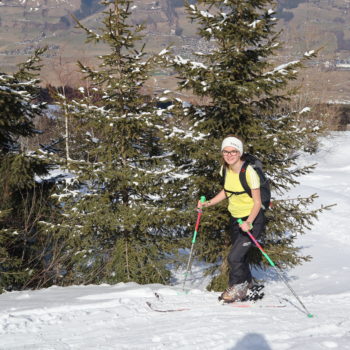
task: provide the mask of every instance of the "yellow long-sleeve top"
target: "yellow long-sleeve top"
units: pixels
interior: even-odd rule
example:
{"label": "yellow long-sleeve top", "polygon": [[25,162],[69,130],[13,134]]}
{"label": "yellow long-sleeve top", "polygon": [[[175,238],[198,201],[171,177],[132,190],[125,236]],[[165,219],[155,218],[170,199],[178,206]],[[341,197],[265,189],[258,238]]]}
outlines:
{"label": "yellow long-sleeve top", "polygon": [[[227,195],[229,198],[229,202],[228,209],[232,216],[236,218],[240,218],[244,217],[249,216],[254,204],[253,199],[246,193],[235,195],[228,192]],[[237,192],[243,192],[244,189],[240,182],[239,177],[239,173],[236,173],[229,169],[227,169],[224,188],[228,191]],[[260,180],[258,175],[252,166],[248,165],[246,169],[246,175],[247,183],[250,189],[256,189],[260,188]]]}

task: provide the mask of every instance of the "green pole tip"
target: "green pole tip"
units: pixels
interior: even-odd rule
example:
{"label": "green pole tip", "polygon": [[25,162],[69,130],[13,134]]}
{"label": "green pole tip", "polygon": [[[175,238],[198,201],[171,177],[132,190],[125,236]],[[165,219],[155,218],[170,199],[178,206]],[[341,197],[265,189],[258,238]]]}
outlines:
{"label": "green pole tip", "polygon": [[315,316],[309,313],[307,316],[310,318],[313,318]]}
{"label": "green pole tip", "polygon": [[206,197],[205,196],[201,196],[200,199],[200,200],[203,204],[206,200]]}

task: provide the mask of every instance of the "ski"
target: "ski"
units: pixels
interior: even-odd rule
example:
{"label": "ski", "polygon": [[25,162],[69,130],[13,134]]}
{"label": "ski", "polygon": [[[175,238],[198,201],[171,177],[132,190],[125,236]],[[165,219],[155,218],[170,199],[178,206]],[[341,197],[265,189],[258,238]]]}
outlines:
{"label": "ski", "polygon": [[256,304],[257,301],[261,300],[264,296],[264,292],[262,291],[264,287],[264,285],[255,284],[249,289],[245,298],[241,300],[231,301],[224,301],[220,295],[218,299],[219,301],[222,305],[228,305],[232,307],[239,308],[248,308],[252,307],[263,308],[282,308],[286,306],[287,305],[279,304],[274,305],[268,304],[262,304],[260,303]]}
{"label": "ski", "polygon": [[234,302],[232,303],[226,303],[222,304],[225,305],[236,308],[263,308],[261,309],[268,308],[283,308],[287,306],[283,304],[262,304],[239,302]]}
{"label": "ski", "polygon": [[161,312],[165,313],[170,312],[174,312],[185,311],[190,310],[189,308],[185,308],[169,309],[161,309],[154,307],[151,303],[147,301],[146,303],[149,307],[152,310],[156,312]]}

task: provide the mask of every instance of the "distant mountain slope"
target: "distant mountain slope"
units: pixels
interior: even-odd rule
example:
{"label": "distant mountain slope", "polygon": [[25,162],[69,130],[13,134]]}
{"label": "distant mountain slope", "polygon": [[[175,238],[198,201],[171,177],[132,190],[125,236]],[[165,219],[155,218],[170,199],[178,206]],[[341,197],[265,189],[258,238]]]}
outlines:
{"label": "distant mountain slope", "polygon": [[[98,0],[1,0],[0,5],[0,54],[12,56],[12,50],[18,50],[23,52],[24,48],[18,46],[23,45],[22,40],[37,40],[41,37],[54,35],[59,36],[61,32],[69,31],[62,38],[72,31],[74,24],[71,14],[75,15],[78,19],[97,24],[103,7]],[[350,31],[346,25],[350,20],[350,3],[342,0],[280,0],[276,8],[277,16],[280,20],[279,24],[284,33],[283,37],[288,43],[287,52],[303,51],[312,47],[324,47],[324,52],[328,54],[350,50]],[[189,37],[194,37],[196,31],[186,18],[183,6],[183,0],[136,0],[133,12],[133,21],[146,23],[148,32],[154,36],[155,41],[165,34],[175,36],[177,40],[184,36]],[[64,43],[57,38],[56,43],[61,47]]]}
{"label": "distant mountain slope", "polygon": [[[0,0],[0,66],[2,71],[14,71],[16,64],[23,61],[38,46],[49,45],[45,65],[44,77],[47,82],[60,83],[57,79],[58,73],[52,71],[58,69],[57,60],[66,68],[72,67],[78,58],[90,61],[103,51],[103,46],[86,46],[84,33],[74,27],[73,14],[90,28],[97,28],[101,20],[103,7],[99,4],[100,0]],[[280,19],[278,26],[282,31],[281,40],[284,44],[280,59],[282,61],[297,57],[309,50],[322,48],[317,60],[318,69],[331,70],[341,69],[350,68],[350,29],[346,24],[350,22],[350,2],[342,0],[279,0],[275,15]],[[172,43],[177,53],[185,57],[191,57],[192,51],[204,51],[208,49],[208,43],[196,37],[196,28],[187,18],[183,5],[183,0],[135,0],[131,22],[134,24],[143,22],[147,25],[145,40],[149,51],[157,52]],[[330,88],[338,89],[332,94],[336,97],[339,93],[345,96],[350,92],[350,88],[347,84],[349,72],[339,74],[332,72],[330,78],[321,78],[332,81]],[[315,86],[321,86],[318,81]]]}

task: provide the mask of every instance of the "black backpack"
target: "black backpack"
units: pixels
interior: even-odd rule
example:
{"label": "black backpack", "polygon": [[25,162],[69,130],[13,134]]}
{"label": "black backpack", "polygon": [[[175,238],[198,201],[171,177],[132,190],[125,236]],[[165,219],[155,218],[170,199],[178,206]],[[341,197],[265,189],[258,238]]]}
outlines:
{"label": "black backpack", "polygon": [[[270,184],[268,179],[265,175],[262,168],[262,162],[256,157],[250,154],[246,153],[244,156],[244,164],[243,164],[240,172],[239,177],[241,184],[244,189],[244,192],[234,192],[224,189],[226,194],[228,198],[233,195],[238,195],[246,193],[252,198],[251,190],[248,185],[246,178],[246,170],[249,164],[251,165],[257,173],[260,179],[260,187],[262,207],[265,211],[269,208],[271,203],[271,195]],[[224,186],[226,174],[226,166],[223,166],[220,172],[221,176],[222,184]]]}

